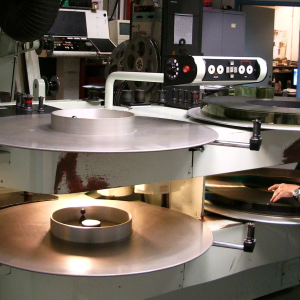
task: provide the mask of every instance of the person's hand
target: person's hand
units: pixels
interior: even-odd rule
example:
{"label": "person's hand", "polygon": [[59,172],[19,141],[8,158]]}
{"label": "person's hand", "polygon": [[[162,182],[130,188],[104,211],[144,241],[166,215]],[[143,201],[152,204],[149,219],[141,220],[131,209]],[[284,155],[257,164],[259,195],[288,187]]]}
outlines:
{"label": "person's hand", "polygon": [[274,193],[271,199],[270,198],[270,202],[275,202],[279,200],[280,198],[285,197],[293,197],[293,191],[298,188],[300,187],[298,186],[300,185],[280,183],[282,184],[275,184],[268,188],[268,191],[273,191]]}

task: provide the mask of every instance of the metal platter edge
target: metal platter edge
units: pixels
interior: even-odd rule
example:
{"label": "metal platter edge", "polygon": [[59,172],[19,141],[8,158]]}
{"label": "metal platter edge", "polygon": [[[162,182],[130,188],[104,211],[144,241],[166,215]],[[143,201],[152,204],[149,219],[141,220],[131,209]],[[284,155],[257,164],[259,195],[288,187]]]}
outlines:
{"label": "metal platter edge", "polygon": [[[33,203],[16,206],[0,210],[0,238],[3,243],[0,248],[0,263],[13,267],[30,271],[55,275],[80,276],[116,276],[146,273],[174,267],[195,259],[207,251],[212,244],[212,233],[205,224],[199,220],[179,212],[137,201],[95,200],[83,201],[79,199]],[[117,242],[102,244],[91,244],[67,242],[54,237],[50,231],[50,217],[53,212],[63,207],[77,206],[80,211],[83,205],[98,205],[114,207],[124,210],[132,215],[132,233],[130,237]]]}
{"label": "metal platter edge", "polygon": [[204,204],[204,208],[206,211],[220,215],[237,220],[250,221],[252,221],[264,223],[279,224],[292,225],[299,225],[300,223],[300,217],[293,217],[275,216],[260,214],[256,213],[256,214],[248,212],[244,212],[230,209],[221,207],[214,204],[207,200],[205,200]]}

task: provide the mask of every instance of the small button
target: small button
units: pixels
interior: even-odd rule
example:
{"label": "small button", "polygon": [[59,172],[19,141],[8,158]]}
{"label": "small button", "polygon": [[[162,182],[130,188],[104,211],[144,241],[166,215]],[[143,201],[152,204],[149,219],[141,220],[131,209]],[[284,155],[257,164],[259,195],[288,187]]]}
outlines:
{"label": "small button", "polygon": [[217,68],[217,73],[219,74],[223,74],[224,70],[224,67],[221,65],[220,64]]}
{"label": "small button", "polygon": [[248,74],[252,74],[253,73],[253,69],[252,65],[248,65],[250,66],[247,66],[247,72]]}
{"label": "small button", "polygon": [[245,72],[245,66],[244,65],[240,65],[239,68],[239,72],[240,74],[244,74]]}
{"label": "small button", "polygon": [[214,65],[210,65],[208,68],[209,75],[210,73],[211,75],[214,74],[215,70],[215,66]]}
{"label": "small button", "polygon": [[190,71],[190,67],[187,65],[183,67],[183,72],[185,73],[189,73]]}

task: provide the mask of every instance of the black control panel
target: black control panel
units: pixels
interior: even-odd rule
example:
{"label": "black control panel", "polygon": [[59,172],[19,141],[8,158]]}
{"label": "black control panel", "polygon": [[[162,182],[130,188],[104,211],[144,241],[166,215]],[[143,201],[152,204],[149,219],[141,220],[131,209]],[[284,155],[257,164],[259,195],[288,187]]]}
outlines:
{"label": "black control panel", "polygon": [[167,60],[165,65],[164,82],[167,85],[174,85],[187,84],[193,82],[196,77],[197,73],[197,67],[195,63],[194,58],[191,56],[186,56],[184,55],[180,56],[176,55],[178,56],[170,56]]}
{"label": "black control panel", "polygon": [[82,37],[78,38],[74,37],[54,37],[54,51],[84,51],[88,52],[93,51],[97,51],[96,47],[86,38]]}
{"label": "black control panel", "polygon": [[252,59],[205,59],[206,69],[205,75],[202,81],[222,81],[239,80],[243,81],[244,80],[253,80],[253,81],[257,80],[260,74],[260,67],[256,59],[250,60]]}
{"label": "black control panel", "polygon": [[[202,31],[203,0],[197,0],[190,1],[182,0],[161,0],[159,1],[147,0],[141,1],[131,1],[132,5],[131,10],[131,38],[133,38],[137,35],[144,35],[150,38],[157,46],[158,53],[162,58],[168,55],[176,55],[180,54],[191,55],[201,55]],[[164,71],[164,64],[162,64],[162,71]]]}
{"label": "black control panel", "polygon": [[226,85],[258,82],[263,80],[267,74],[266,62],[262,59],[250,57],[248,58],[214,57],[179,55],[175,55],[171,56],[168,56],[165,61],[164,82],[165,86],[196,84],[194,85],[205,84],[210,85],[217,84]]}
{"label": "black control panel", "polygon": [[201,0],[196,1],[176,0],[163,0],[162,21],[162,28],[161,51],[162,57],[166,55],[176,55],[180,54],[191,55],[201,55],[202,29],[203,1]]}

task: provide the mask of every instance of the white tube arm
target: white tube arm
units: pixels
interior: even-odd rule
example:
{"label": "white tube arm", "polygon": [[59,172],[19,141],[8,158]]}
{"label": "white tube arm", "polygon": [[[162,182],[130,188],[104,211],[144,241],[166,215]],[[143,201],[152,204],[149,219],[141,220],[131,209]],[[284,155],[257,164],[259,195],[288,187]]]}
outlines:
{"label": "white tube arm", "polygon": [[115,80],[116,80],[139,81],[163,83],[164,81],[164,74],[162,73],[137,72],[129,72],[117,71],[119,72],[114,72],[110,74],[107,78],[105,86],[105,108],[108,109],[112,109],[113,107],[114,84]]}

